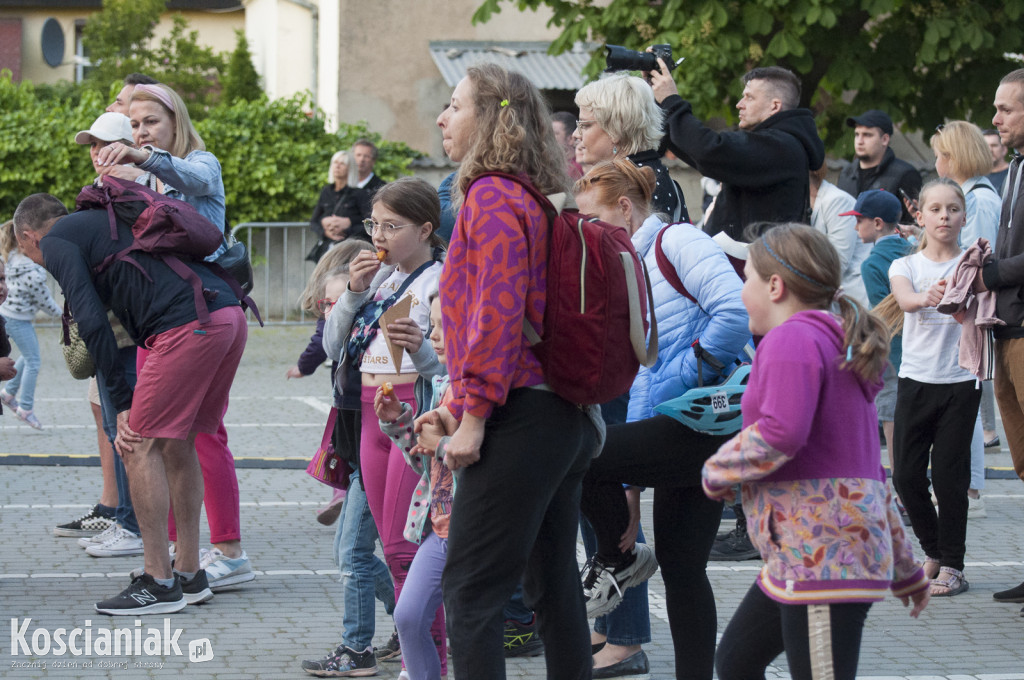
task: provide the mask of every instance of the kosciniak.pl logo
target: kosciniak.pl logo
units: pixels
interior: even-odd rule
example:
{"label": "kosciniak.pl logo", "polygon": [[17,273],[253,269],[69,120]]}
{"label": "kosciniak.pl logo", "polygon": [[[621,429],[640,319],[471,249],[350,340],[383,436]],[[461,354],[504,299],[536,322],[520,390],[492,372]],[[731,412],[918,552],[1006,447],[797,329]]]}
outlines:
{"label": "kosciniak.pl logo", "polygon": [[[185,656],[179,644],[179,639],[184,630],[180,628],[171,628],[170,619],[164,618],[162,628],[149,627],[143,628],[141,619],[134,619],[134,626],[113,628],[101,627],[92,629],[92,621],[87,619],[82,627],[48,629],[40,626],[30,630],[32,618],[11,618],[10,656],[82,656],[86,657],[135,656]],[[197,663],[207,661],[215,657],[210,639],[204,638],[189,642],[188,660]]]}

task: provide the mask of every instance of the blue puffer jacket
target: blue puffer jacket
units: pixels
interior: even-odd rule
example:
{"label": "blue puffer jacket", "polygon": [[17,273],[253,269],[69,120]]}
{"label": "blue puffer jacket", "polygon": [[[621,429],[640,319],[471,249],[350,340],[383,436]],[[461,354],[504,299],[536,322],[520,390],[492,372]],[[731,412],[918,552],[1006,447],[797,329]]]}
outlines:
{"label": "blue puffer jacket", "polygon": [[[741,299],[742,283],[722,250],[708,235],[688,224],[673,225],[663,236],[662,249],[675,268],[687,291],[700,302],[700,307],[676,291],[659,270],[655,250],[655,239],[665,225],[653,215],[631,236],[634,247],[644,259],[650,275],[659,335],[658,361],[649,369],[642,366],[631,389],[627,421],[634,421],[652,417],[654,407],[698,385],[697,362],[690,344],[698,337],[702,347],[727,366],[737,358],[751,337],[748,327],[748,316]],[[705,384],[714,384],[718,374],[705,362],[703,370]]]}

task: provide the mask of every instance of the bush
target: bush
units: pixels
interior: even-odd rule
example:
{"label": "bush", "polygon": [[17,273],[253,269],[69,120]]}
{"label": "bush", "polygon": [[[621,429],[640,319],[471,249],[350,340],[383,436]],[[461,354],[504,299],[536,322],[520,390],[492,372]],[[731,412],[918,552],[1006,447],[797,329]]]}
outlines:
{"label": "bush", "polygon": [[[384,141],[368,131],[365,123],[342,125],[337,134],[325,133],[323,115],[312,111],[308,94],[290,98],[271,101],[262,96],[254,101],[240,100],[211,108],[208,117],[195,123],[209,150],[221,161],[229,219],[235,224],[247,221],[306,221],[309,217],[326,176],[330,156],[362,136],[374,140],[380,149],[376,173],[388,181],[408,172],[408,164],[420,154],[402,143]],[[38,92],[31,83],[13,83],[9,71],[0,72],[0,222],[10,218],[22,197],[39,192],[52,193],[71,207],[80,189],[95,178],[87,148],[72,141],[78,131],[88,129],[109,102],[91,88]]]}

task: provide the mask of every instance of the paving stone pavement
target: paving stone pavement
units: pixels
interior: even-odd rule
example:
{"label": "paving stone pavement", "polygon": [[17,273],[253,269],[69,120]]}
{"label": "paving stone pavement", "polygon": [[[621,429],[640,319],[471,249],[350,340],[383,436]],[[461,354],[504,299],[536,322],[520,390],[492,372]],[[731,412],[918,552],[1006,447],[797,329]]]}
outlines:
{"label": "paving stone pavement", "polygon": [[[40,645],[59,628],[83,627],[98,642],[101,629],[136,628],[133,617],[110,618],[94,613],[92,605],[127,585],[127,572],[141,564],[141,558],[90,558],[71,539],[51,537],[50,527],[82,514],[97,498],[100,470],[88,465],[95,454],[95,435],[84,399],[85,384],[70,380],[59,363],[55,328],[40,328],[44,362],[35,407],[47,429],[35,433],[5,413],[0,419],[0,461],[50,463],[53,455],[70,456],[71,465],[0,465],[0,534],[7,537],[0,559],[0,677],[11,678],[302,678],[301,660],[321,657],[338,643],[342,604],[341,590],[331,552],[333,530],[314,522],[315,509],[329,497],[329,490],[307,477],[301,469],[283,469],[288,459],[298,465],[318,444],[328,399],[326,374],[285,382],[284,372],[304,346],[311,328],[253,329],[226,421],[238,464],[264,466],[239,469],[243,542],[259,575],[254,582],[218,593],[212,602],[169,616],[142,617],[138,629],[181,630],[177,641],[182,654],[133,654],[117,656],[55,654],[56,648],[38,655],[22,653],[18,634],[24,625],[27,645]],[[1024,680],[1024,617],[1019,616],[1021,606],[995,603],[990,594],[1024,579],[1024,486],[1017,480],[989,479],[985,493],[989,517],[970,521],[966,572],[972,589],[952,599],[935,599],[919,620],[912,620],[896,600],[874,605],[865,628],[859,675],[865,678]],[[716,593],[720,632],[756,574],[757,563],[711,563],[708,572]],[[664,607],[664,587],[658,575],[651,580],[653,642],[646,646],[655,680],[674,678],[672,649]],[[545,678],[543,658],[508,660],[508,677]],[[207,640],[212,660],[191,662],[189,643]],[[385,642],[393,626],[378,607],[376,645]],[[1006,450],[985,457],[992,468],[1008,466]],[[381,663],[379,678],[397,678],[400,666]],[[783,657],[770,670],[768,678],[788,678]],[[649,498],[643,502],[645,525],[650,516]]]}

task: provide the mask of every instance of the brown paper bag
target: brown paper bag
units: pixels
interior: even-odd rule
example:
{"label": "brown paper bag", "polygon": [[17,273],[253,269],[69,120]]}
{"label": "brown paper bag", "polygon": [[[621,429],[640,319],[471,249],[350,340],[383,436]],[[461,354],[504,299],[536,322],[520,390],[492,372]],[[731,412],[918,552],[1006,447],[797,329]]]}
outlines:
{"label": "brown paper bag", "polygon": [[381,315],[379,325],[389,349],[397,375],[401,373],[402,360],[404,355],[404,349],[402,346],[392,343],[387,330],[387,325],[401,318],[409,317],[412,303],[412,297],[407,295],[397,302]]}

